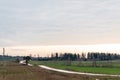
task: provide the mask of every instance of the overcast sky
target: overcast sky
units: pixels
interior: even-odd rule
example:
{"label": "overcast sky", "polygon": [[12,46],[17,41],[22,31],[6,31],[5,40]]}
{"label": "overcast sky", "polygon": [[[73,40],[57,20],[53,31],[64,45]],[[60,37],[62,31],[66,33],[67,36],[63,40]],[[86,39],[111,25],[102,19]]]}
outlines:
{"label": "overcast sky", "polygon": [[97,44],[116,44],[120,43],[120,0],[0,0],[0,47],[7,46],[21,46],[42,45],[78,45]]}

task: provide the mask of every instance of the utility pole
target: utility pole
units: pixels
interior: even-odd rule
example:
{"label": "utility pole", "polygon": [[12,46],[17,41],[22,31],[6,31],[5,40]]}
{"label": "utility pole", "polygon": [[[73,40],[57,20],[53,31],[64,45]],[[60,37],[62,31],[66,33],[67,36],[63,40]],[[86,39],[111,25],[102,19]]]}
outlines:
{"label": "utility pole", "polygon": [[5,54],[5,48],[3,48],[3,54],[2,59],[4,62]]}

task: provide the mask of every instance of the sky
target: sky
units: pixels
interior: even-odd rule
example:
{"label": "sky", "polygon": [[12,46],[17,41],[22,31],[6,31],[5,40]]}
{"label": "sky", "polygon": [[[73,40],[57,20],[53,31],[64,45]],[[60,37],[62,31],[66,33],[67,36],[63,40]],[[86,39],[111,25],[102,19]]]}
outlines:
{"label": "sky", "polygon": [[20,48],[20,50],[17,50],[16,53],[22,51],[21,47],[25,48],[35,46],[34,48],[35,48],[43,46],[52,46],[56,47],[58,45],[67,45],[67,47],[74,45],[97,45],[95,44],[102,45],[100,44],[112,46],[113,44],[117,45],[117,46],[114,46],[114,48],[118,48],[118,43],[119,45],[120,43],[120,35],[119,37],[120,31],[120,4],[120,0],[0,0],[0,47],[9,47]]}

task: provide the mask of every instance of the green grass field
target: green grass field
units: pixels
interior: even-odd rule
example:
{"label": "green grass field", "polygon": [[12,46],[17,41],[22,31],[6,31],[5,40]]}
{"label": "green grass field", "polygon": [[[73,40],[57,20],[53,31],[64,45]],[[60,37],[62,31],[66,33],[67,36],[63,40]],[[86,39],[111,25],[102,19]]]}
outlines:
{"label": "green grass field", "polygon": [[99,80],[120,80],[120,77],[115,77],[103,76],[99,77],[101,76],[90,76],[84,75],[70,74],[62,73],[48,70],[35,66],[31,66],[33,67],[29,66],[21,65],[17,63],[13,62],[0,62],[0,80],[94,80],[98,79]]}
{"label": "green grass field", "polygon": [[[97,62],[97,65],[101,65],[98,67],[92,67],[91,64],[93,62],[89,61],[79,63],[78,61],[73,61],[71,66],[67,66],[65,65],[65,61],[31,61],[30,63],[34,64],[35,65],[44,65],[49,66],[55,68],[68,70],[82,72],[92,73],[107,74],[118,74],[116,75],[120,74],[120,61],[116,60],[118,61],[112,61],[112,65],[110,68],[109,65],[107,62],[108,61],[103,61]],[[101,66],[103,67],[100,67]]]}

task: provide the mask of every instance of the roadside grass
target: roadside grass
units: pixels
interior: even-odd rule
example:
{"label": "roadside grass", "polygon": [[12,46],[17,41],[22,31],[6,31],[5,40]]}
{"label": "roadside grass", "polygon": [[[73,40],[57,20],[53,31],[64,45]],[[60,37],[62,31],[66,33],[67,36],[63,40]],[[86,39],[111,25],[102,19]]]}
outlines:
{"label": "roadside grass", "polygon": [[40,68],[41,67],[31,66],[33,67],[29,66],[22,65],[12,62],[5,62],[7,63],[3,62],[6,64],[4,66],[1,62],[0,65],[0,80],[97,80],[95,79],[102,80],[120,80],[120,77],[111,77],[107,76],[101,77],[103,76],[99,77],[101,76],[92,76],[82,75],[68,74],[57,72],[44,69]]}
{"label": "roadside grass", "polygon": [[113,61],[112,63],[112,67],[110,67],[106,64],[107,62],[106,61],[96,62],[100,64],[99,65],[105,66],[103,67],[93,67],[91,66],[92,62],[88,61],[84,62],[83,61],[80,65],[78,61],[73,61],[71,66],[67,66],[65,65],[65,61],[32,61],[29,63],[36,65],[36,66],[39,65],[44,65],[55,68],[67,70],[75,71],[79,72],[94,73],[103,74],[107,74],[120,75],[120,67],[119,69],[120,62],[118,61]]}

